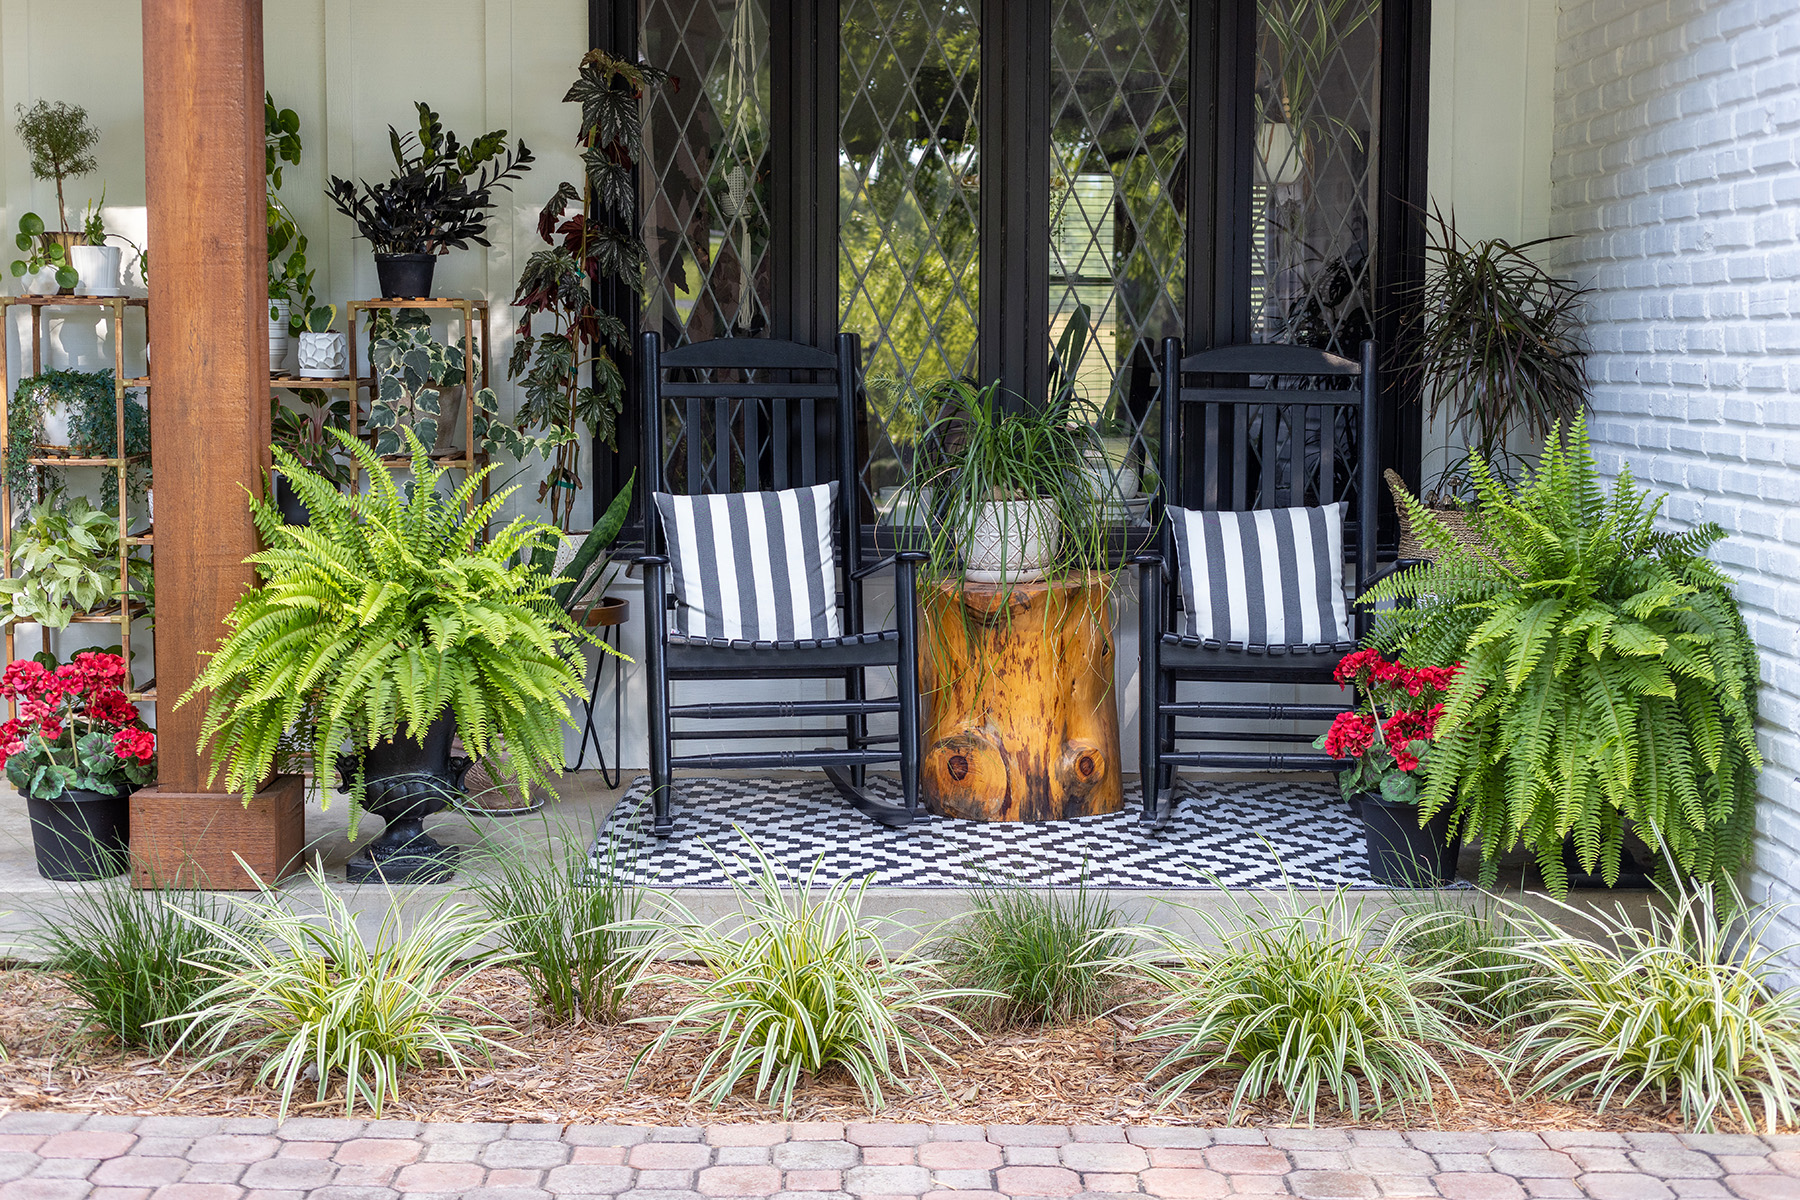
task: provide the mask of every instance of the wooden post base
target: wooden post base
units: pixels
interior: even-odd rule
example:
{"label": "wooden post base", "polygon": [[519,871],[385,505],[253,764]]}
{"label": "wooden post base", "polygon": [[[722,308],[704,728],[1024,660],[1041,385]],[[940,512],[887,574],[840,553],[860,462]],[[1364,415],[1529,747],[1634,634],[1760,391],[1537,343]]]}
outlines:
{"label": "wooden post base", "polygon": [[175,793],[152,786],[134,793],[130,800],[130,841],[133,881],[135,887],[195,887],[213,890],[252,890],[277,881],[299,868],[305,841],[304,780],[298,775],[281,775],[261,790],[246,808],[240,796],[214,793]]}
{"label": "wooden post base", "polygon": [[922,691],[927,711],[922,737],[921,788],[926,805],[940,815],[986,821],[1038,821],[1117,812],[1124,806],[1107,580],[1094,578],[1011,585],[943,584],[926,590],[923,601]]}

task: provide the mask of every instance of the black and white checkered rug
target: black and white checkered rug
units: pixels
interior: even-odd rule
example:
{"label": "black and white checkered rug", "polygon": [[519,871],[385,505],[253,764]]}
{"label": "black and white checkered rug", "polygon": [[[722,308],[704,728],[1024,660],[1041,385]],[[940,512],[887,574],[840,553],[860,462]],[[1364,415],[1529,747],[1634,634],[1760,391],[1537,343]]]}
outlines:
{"label": "black and white checkered rug", "polygon": [[[626,837],[639,882],[657,888],[722,888],[743,871],[736,861],[752,841],[792,877],[803,875],[822,854],[821,881],[872,873],[875,886],[958,888],[998,877],[1033,886],[1075,885],[1085,875],[1090,886],[1108,889],[1190,889],[1281,887],[1285,879],[1300,887],[1378,888],[1368,874],[1361,824],[1349,812],[1331,782],[1184,782],[1172,821],[1155,835],[1139,830],[1136,790],[1128,786],[1125,810],[1116,814],[1042,823],[985,823],[933,816],[901,831],[877,825],[848,806],[823,775],[815,779],[677,779],[676,832],[666,840],[648,836],[647,777],[638,777],[596,839],[596,855],[613,835]],[[898,792],[892,780],[871,775],[870,792]]]}

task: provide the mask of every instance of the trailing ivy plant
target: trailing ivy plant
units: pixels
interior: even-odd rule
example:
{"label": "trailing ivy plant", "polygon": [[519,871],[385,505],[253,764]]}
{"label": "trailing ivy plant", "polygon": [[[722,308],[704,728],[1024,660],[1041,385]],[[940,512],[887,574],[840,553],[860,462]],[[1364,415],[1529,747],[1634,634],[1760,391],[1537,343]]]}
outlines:
{"label": "trailing ivy plant", "polygon": [[1619,870],[1624,818],[1671,855],[1679,870],[1703,880],[1727,879],[1746,860],[1754,824],[1755,781],[1763,763],[1755,742],[1759,661],[1725,575],[1704,554],[1724,533],[1711,523],[1678,534],[1654,528],[1662,502],[1637,489],[1627,469],[1608,491],[1598,474],[1581,418],[1564,439],[1555,427],[1541,464],[1514,491],[1479,454],[1469,460],[1487,544],[1474,550],[1461,544],[1424,505],[1405,497],[1419,535],[1439,556],[1376,585],[1367,602],[1407,602],[1378,612],[1370,643],[1415,665],[1464,664],[1447,695],[1420,808],[1426,819],[1448,806],[1465,838],[1483,845],[1483,883],[1495,882],[1497,854],[1521,840],[1534,851],[1552,892],[1566,893],[1563,840],[1571,835],[1582,868],[1613,882]]}
{"label": "trailing ivy plant", "polygon": [[0,596],[4,596],[10,619],[38,623],[53,629],[65,629],[73,617],[116,602],[119,592],[119,544],[117,515],[92,506],[85,497],[66,498],[57,493],[30,507],[13,536],[11,578],[0,579]]}
{"label": "trailing ivy plant", "polygon": [[[20,381],[8,410],[9,439],[0,470],[0,478],[16,491],[34,491],[44,480],[44,472],[51,473],[51,480],[60,481],[60,474],[52,468],[33,466],[28,460],[39,455],[44,436],[44,417],[60,408],[68,413],[68,450],[81,457],[113,457],[117,449],[117,423],[113,371],[47,371]],[[127,391],[124,407],[126,454],[144,457],[151,448],[146,406],[134,391]],[[141,498],[150,481],[150,465],[147,458],[128,467],[127,486],[132,497]],[[103,506],[117,507],[117,475],[109,470],[102,475],[100,487]]]}
{"label": "trailing ivy plant", "polygon": [[469,389],[464,347],[458,338],[439,343],[433,331],[429,313],[418,308],[384,311],[372,320],[370,361],[378,383],[367,423],[377,455],[397,456],[406,450],[401,431],[411,429],[429,452],[439,438],[443,390],[463,386],[473,408],[471,415],[475,445],[488,455],[502,452],[522,460],[536,443],[499,419],[497,399],[492,388]]}
{"label": "trailing ivy plant", "polygon": [[283,299],[290,301],[288,328],[293,335],[303,331],[305,317],[314,300],[312,285],[317,269],[308,267],[308,241],[289,209],[277,195],[282,183],[283,164],[299,166],[302,155],[299,118],[293,109],[277,107],[271,93],[265,93],[265,166],[267,201],[267,244],[269,297],[272,301]]}
{"label": "trailing ivy plant", "polygon": [[[350,496],[277,445],[273,459],[310,513],[310,527],[286,526],[271,500],[252,500],[253,515],[268,549],[250,557],[260,582],[241,597],[226,621],[228,633],[181,705],[206,695],[201,747],[210,750],[212,772],[248,800],[269,775],[284,732],[301,723],[314,763],[329,762],[347,739],[357,756],[402,734],[418,741],[439,715],[453,713],[466,750],[478,760],[509,763],[519,788],[548,784],[548,773],[561,770],[569,697],[582,694],[585,668],[581,642],[605,645],[577,626],[554,599],[555,578],[534,564],[535,551],[555,545],[560,535],[546,524],[518,518],[485,540],[484,531],[516,488],[505,488],[476,505],[488,468],[473,471],[453,492],[415,431],[402,430],[411,455],[411,478],[404,490],[366,444],[335,428],[330,431],[371,480],[368,493]],[[360,766],[351,786],[353,818],[364,794]]]}
{"label": "trailing ivy plant", "polygon": [[[640,107],[645,90],[667,82],[666,72],[590,51],[563,101],[582,105],[577,141],[583,148],[584,178],[580,185],[562,181],[538,216],[538,235],[547,245],[528,256],[513,304],[523,309],[507,377],[521,381],[524,397],[517,416],[523,429],[543,432],[547,453],[554,449],[554,464],[540,487],[539,502],[548,501],[552,519],[566,530],[581,481],[578,429],[614,449],[624,384],[615,356],[627,349],[625,325],[597,305],[593,286],[603,280],[639,290],[645,255],[636,227],[635,170],[642,151],[643,123]],[[584,367],[591,371],[590,383],[581,382]]]}

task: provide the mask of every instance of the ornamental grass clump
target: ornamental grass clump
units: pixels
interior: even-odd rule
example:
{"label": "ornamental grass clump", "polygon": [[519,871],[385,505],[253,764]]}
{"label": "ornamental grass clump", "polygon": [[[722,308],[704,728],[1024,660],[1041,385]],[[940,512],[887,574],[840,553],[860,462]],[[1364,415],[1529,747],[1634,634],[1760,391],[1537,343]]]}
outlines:
{"label": "ornamental grass clump", "polygon": [[633,1070],[683,1037],[711,1043],[713,1048],[694,1075],[691,1096],[717,1107],[743,1082],[750,1081],[753,1097],[791,1113],[799,1084],[835,1067],[846,1072],[871,1110],[883,1108],[888,1089],[910,1092],[906,1075],[921,1070],[939,1084],[935,1064],[953,1061],[936,1043],[938,1036],[974,1036],[952,1006],[964,1000],[994,998],[995,993],[942,986],[941,964],[933,959],[892,957],[883,945],[883,934],[913,932],[895,919],[862,914],[868,878],[845,877],[815,894],[821,859],[802,877],[793,881],[752,841],[750,859],[739,858],[731,876],[739,912],[705,925],[672,899],[666,916],[642,926],[656,934],[655,954],[699,961],[705,972],[699,981],[675,974],[644,974],[637,982],[698,991],[672,1015],[639,1017],[634,1022],[666,1026],[640,1054]]}
{"label": "ornamental grass clump", "polygon": [[1085,879],[1073,890],[1031,888],[1006,880],[985,880],[974,889],[972,911],[948,932],[943,944],[949,977],[957,984],[998,995],[973,1001],[969,1007],[991,1026],[1066,1024],[1095,1017],[1110,1005],[1114,982],[1104,963],[1129,951],[1128,941],[1118,930],[1124,916],[1103,893],[1088,888]]}
{"label": "ornamental grass clump", "polygon": [[[303,1078],[313,1081],[315,1107],[325,1103],[333,1086],[341,1082],[345,1117],[361,1102],[379,1119],[385,1103],[399,1099],[403,1072],[437,1062],[466,1077],[474,1061],[491,1062],[495,1051],[513,1052],[492,1037],[507,1030],[501,1023],[479,1023],[450,1006],[457,986],[472,973],[510,957],[485,950],[498,924],[447,900],[402,921],[396,898],[389,894],[380,927],[366,939],[349,908],[315,866],[308,873],[318,895],[318,914],[294,912],[289,901],[266,889],[260,899],[242,902],[243,922],[228,924],[200,913],[183,913],[185,919],[218,939],[231,961],[203,964],[214,984],[185,1013],[165,1019],[179,1031],[174,1047],[197,1055],[187,1076],[216,1066],[257,1062],[256,1084],[276,1087],[284,1120]],[[457,1007],[492,1016],[490,1009],[458,997]]]}
{"label": "ornamental grass clump", "polygon": [[1401,944],[1415,962],[1444,970],[1447,987],[1441,998],[1465,1023],[1480,1027],[1512,1025],[1546,993],[1544,978],[1516,952],[1521,935],[1501,910],[1488,903],[1472,908],[1452,898],[1412,899],[1396,893],[1396,900],[1407,921]]}
{"label": "ornamental grass clump", "polygon": [[1244,1105],[1278,1097],[1289,1106],[1289,1119],[1314,1123],[1322,1095],[1355,1121],[1397,1105],[1435,1104],[1438,1089],[1457,1092],[1439,1057],[1459,1058],[1475,1049],[1435,1001],[1452,987],[1448,966],[1417,961],[1407,950],[1411,919],[1394,919],[1339,892],[1309,904],[1290,888],[1280,908],[1259,897],[1246,903],[1231,893],[1232,920],[1197,909],[1188,910],[1218,944],[1204,944],[1161,928],[1143,927],[1127,931],[1147,948],[1113,964],[1113,970],[1145,978],[1168,998],[1139,1026],[1131,1041],[1176,1041],[1152,1072],[1162,1105],[1174,1104],[1210,1074],[1221,1071],[1239,1072],[1226,1120],[1235,1120]]}
{"label": "ornamental grass clump", "polygon": [[[232,956],[227,943],[214,929],[237,930],[241,923],[234,905],[200,890],[136,888],[126,876],[85,888],[71,889],[60,895],[54,908],[38,912],[33,942],[46,956],[46,967],[60,975],[82,1004],[72,1014],[89,1033],[113,1038],[123,1047],[155,1051],[166,1050],[178,1034],[166,1021],[191,1009],[217,982],[216,968],[228,968]],[[205,917],[204,925],[189,918]]]}
{"label": "ornamental grass clump", "polygon": [[1567,893],[1564,840],[1570,837],[1582,868],[1616,882],[1626,819],[1681,872],[1704,880],[1726,878],[1746,861],[1754,828],[1756,778],[1763,765],[1755,736],[1759,660],[1725,574],[1704,555],[1725,533],[1710,523],[1679,533],[1655,529],[1661,501],[1639,490],[1626,469],[1608,489],[1589,449],[1585,423],[1579,419],[1564,438],[1555,430],[1540,465],[1515,491],[1477,455],[1471,458],[1484,545],[1465,547],[1423,505],[1403,497],[1421,538],[1439,557],[1371,587],[1363,602],[1380,606],[1368,643],[1414,666],[1462,664],[1444,702],[1419,803],[1426,818],[1448,807],[1464,839],[1482,844],[1482,884],[1493,886],[1500,852],[1522,841],[1533,851],[1553,894]]}
{"label": "ornamental grass clump", "polygon": [[586,841],[558,825],[545,846],[490,845],[481,856],[470,886],[492,918],[499,922],[499,938],[512,955],[511,967],[525,977],[536,1002],[550,1023],[611,1023],[617,1020],[648,933],[638,924],[646,893],[631,881],[633,849],[609,839],[604,855],[590,865]]}
{"label": "ornamental grass clump", "polygon": [[[1683,1122],[1694,1131],[1712,1131],[1723,1118],[1772,1131],[1795,1124],[1800,1085],[1800,989],[1777,987],[1778,958],[1790,951],[1775,935],[1786,906],[1768,905],[1749,910],[1734,885],[1724,880],[1675,889],[1667,911],[1656,907],[1637,917],[1561,905],[1556,921],[1518,906],[1512,917],[1521,934],[1514,952],[1548,981],[1547,993],[1528,1008],[1512,1053],[1513,1071],[1530,1079],[1526,1094],[1592,1095],[1601,1109],[1630,1106],[1646,1096],[1678,1101]],[[1592,937],[1566,932],[1558,925],[1591,929]]]}

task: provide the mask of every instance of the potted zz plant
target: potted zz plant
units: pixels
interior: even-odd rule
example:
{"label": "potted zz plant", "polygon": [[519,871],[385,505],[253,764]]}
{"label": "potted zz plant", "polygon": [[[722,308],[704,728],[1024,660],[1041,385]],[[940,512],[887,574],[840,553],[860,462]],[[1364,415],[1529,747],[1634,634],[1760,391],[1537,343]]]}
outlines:
{"label": "potted zz plant", "polygon": [[260,582],[242,596],[227,619],[228,633],[182,704],[207,696],[200,741],[230,787],[248,800],[269,776],[287,731],[294,730],[322,768],[347,741],[351,752],[336,760],[350,795],[352,837],[365,808],[387,821],[382,834],[346,868],[350,881],[435,882],[452,876],[456,854],[423,832],[422,818],[459,799],[464,764],[451,761],[450,744],[458,730],[471,757],[502,763],[523,792],[561,770],[569,698],[583,692],[582,641],[604,645],[581,629],[556,601],[557,579],[537,565],[539,551],[553,554],[561,536],[550,526],[519,517],[487,539],[483,532],[516,489],[509,487],[476,504],[489,468],[477,470],[452,491],[414,432],[402,430],[411,453],[411,485],[403,490],[371,448],[342,430],[329,431],[371,481],[369,493],[351,497],[277,445],[273,458],[311,515],[307,531],[286,526],[272,502],[253,500],[254,518],[268,548],[250,558]]}
{"label": "potted zz plant", "polygon": [[120,874],[127,868],[128,794],[154,780],[156,739],[120,686],[127,672],[122,656],[85,651],[75,655],[71,663],[53,667],[34,659],[10,662],[0,680],[0,695],[18,704],[19,716],[0,724],[0,752],[7,778],[27,800],[38,871],[46,879],[62,881],[102,879]]}
{"label": "potted zz plant", "polygon": [[356,223],[359,233],[373,245],[383,299],[429,297],[436,257],[453,249],[467,249],[470,242],[488,247],[485,235],[495,187],[506,187],[529,169],[534,157],[521,139],[511,153],[505,151],[506,130],[489,131],[465,147],[453,132],[445,132],[438,114],[423,102],[416,102],[420,128],[402,135],[390,125],[390,144],[395,166],[393,178],[375,185],[332,176],[328,193],[338,211]]}
{"label": "potted zz plant", "polygon": [[1344,656],[1333,674],[1340,686],[1355,686],[1358,701],[1356,710],[1339,714],[1314,746],[1351,765],[1339,773],[1339,786],[1350,808],[1363,821],[1370,874],[1378,883],[1398,887],[1431,887],[1454,881],[1461,839],[1452,837],[1452,813],[1441,809],[1426,820],[1420,809],[1421,782],[1444,706],[1442,698],[1460,667],[1410,667],[1386,660],[1377,650],[1363,649]]}

